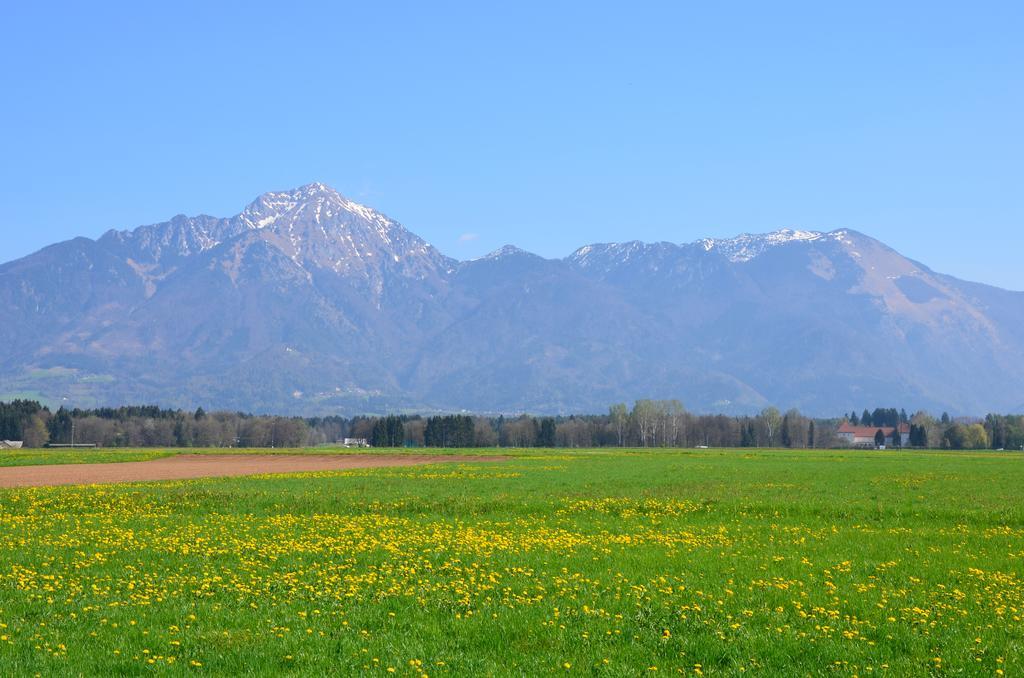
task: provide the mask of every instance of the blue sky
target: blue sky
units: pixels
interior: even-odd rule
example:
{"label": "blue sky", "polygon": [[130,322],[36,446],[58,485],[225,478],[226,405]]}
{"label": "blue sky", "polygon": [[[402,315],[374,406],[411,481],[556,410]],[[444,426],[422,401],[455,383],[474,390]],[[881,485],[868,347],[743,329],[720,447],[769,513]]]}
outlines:
{"label": "blue sky", "polygon": [[233,215],[259,193],[320,181],[397,219],[453,257],[472,258],[509,242],[553,258],[587,243],[636,239],[680,242],[788,227],[861,229],[940,271],[1024,291],[1024,4],[1007,3],[503,3],[194,3],[8,4],[0,29],[0,261],[16,258],[57,240],[165,220],[176,213]]}

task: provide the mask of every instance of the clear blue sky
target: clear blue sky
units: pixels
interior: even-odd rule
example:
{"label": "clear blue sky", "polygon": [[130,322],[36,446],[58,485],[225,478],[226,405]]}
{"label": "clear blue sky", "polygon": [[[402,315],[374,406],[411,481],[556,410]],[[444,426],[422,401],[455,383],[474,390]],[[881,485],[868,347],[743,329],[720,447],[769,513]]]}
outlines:
{"label": "clear blue sky", "polygon": [[478,3],[134,3],[7,3],[0,27],[0,260],[10,260],[58,240],[165,220],[176,213],[233,215],[259,193],[320,180],[390,215],[452,256],[469,259],[509,242],[549,257],[564,256],[584,243],[633,239],[683,241],[784,227],[860,229],[942,272],[1024,290],[1024,6],[1021,2],[743,3]]}

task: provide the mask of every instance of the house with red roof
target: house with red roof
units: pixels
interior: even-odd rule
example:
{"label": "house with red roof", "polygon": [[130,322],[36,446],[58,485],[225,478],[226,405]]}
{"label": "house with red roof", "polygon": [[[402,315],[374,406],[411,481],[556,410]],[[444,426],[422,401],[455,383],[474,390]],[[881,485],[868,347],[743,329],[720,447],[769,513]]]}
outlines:
{"label": "house with red roof", "polygon": [[837,432],[838,437],[850,447],[876,447],[876,433],[881,430],[885,439],[884,446],[889,447],[893,446],[894,437],[898,431],[900,447],[905,447],[909,444],[910,424],[902,423],[897,427],[854,426],[845,420]]}

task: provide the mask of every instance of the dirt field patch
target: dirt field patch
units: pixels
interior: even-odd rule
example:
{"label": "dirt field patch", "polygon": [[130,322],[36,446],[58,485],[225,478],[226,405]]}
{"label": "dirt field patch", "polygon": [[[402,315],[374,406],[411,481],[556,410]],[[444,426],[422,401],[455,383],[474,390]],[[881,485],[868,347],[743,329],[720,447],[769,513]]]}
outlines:
{"label": "dirt field patch", "polygon": [[185,454],[150,461],[88,464],[46,465],[0,468],[0,488],[171,480],[281,473],[341,470],[390,466],[407,466],[438,463],[500,461],[503,457],[485,457],[429,455],[218,455]]}

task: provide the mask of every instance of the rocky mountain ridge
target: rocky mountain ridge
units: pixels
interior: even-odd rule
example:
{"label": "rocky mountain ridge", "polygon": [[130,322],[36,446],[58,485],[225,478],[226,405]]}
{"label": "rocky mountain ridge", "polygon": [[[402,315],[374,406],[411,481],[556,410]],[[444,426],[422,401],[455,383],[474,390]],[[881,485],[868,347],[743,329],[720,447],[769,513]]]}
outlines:
{"label": "rocky mountain ridge", "polygon": [[636,242],[586,245],[562,260],[544,259],[509,245],[475,261],[456,262],[390,218],[320,183],[262,195],[232,218],[176,216],[167,222],[59,243],[0,267],[0,300],[9,318],[0,328],[0,397],[27,396],[84,405],[136,402],[302,413],[420,410],[561,413],[601,411],[611,402],[647,397],[677,397],[697,411],[743,412],[771,404],[827,415],[868,404],[896,404],[970,413],[1013,409],[1024,399],[1024,295],[940,275],[849,228],[826,233],[788,229],[680,244]]}

